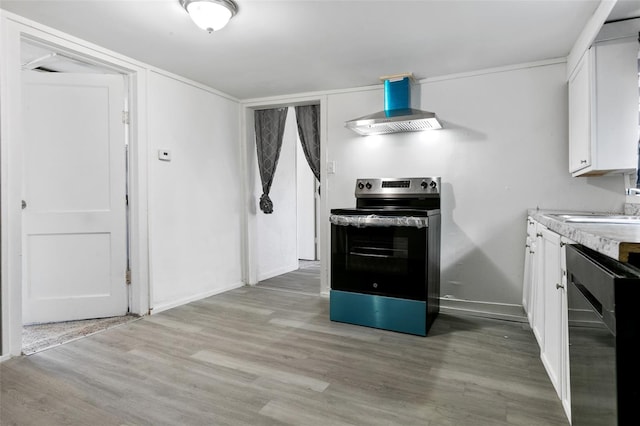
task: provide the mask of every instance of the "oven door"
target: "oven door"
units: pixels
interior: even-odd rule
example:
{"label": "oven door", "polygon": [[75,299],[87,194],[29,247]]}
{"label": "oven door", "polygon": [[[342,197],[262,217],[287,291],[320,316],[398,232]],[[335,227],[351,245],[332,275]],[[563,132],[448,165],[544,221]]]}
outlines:
{"label": "oven door", "polygon": [[344,291],[424,301],[427,297],[427,222],[427,218],[420,218],[424,226],[382,226],[378,224],[361,224],[357,226],[332,223],[332,248],[331,269],[332,289]]}

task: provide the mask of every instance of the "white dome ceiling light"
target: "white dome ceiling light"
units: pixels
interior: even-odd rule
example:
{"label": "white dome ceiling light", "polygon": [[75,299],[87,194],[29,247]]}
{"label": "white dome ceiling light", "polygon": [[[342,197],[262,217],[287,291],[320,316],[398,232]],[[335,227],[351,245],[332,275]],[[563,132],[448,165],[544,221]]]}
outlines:
{"label": "white dome ceiling light", "polygon": [[232,0],[180,0],[180,4],[188,13],[196,25],[202,29],[210,33],[222,29],[237,12],[238,8],[237,4]]}

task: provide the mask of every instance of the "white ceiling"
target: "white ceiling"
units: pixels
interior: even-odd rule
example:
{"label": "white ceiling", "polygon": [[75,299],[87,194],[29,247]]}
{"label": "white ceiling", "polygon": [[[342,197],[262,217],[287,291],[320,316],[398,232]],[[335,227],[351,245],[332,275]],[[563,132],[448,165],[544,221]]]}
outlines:
{"label": "white ceiling", "polygon": [[[237,0],[239,12],[223,30],[210,34],[197,28],[176,0],[0,0],[2,8],[144,62],[197,81],[242,99],[372,85],[383,75],[411,72],[419,79],[566,56],[587,21],[599,4],[599,0],[415,0],[411,1],[389,0]],[[615,19],[637,12],[640,2],[627,0],[619,3]]]}

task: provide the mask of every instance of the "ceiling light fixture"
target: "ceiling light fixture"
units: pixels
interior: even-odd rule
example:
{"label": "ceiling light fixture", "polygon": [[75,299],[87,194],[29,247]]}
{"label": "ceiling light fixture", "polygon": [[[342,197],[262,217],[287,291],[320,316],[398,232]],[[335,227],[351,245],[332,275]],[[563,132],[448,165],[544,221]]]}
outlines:
{"label": "ceiling light fixture", "polygon": [[232,0],[180,0],[182,7],[187,11],[194,22],[197,26],[210,33],[222,29],[237,12],[238,8],[237,4]]}

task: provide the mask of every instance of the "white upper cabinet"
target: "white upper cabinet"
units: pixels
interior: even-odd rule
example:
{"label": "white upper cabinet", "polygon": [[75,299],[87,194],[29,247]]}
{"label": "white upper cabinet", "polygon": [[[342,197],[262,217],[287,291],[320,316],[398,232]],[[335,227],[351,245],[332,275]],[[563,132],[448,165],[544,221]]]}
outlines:
{"label": "white upper cabinet", "polygon": [[571,76],[568,83],[569,109],[569,170],[572,174],[577,171],[591,166],[591,158],[590,151],[592,132],[591,112],[592,86],[591,82],[592,78],[592,48],[586,52],[578,63],[574,72]]}
{"label": "white upper cabinet", "polygon": [[597,42],[585,53],[570,76],[568,84],[569,118],[569,170],[573,176],[594,176],[615,173],[626,173],[635,171],[638,163],[638,124],[639,110],[638,87],[638,43],[637,36]]}

